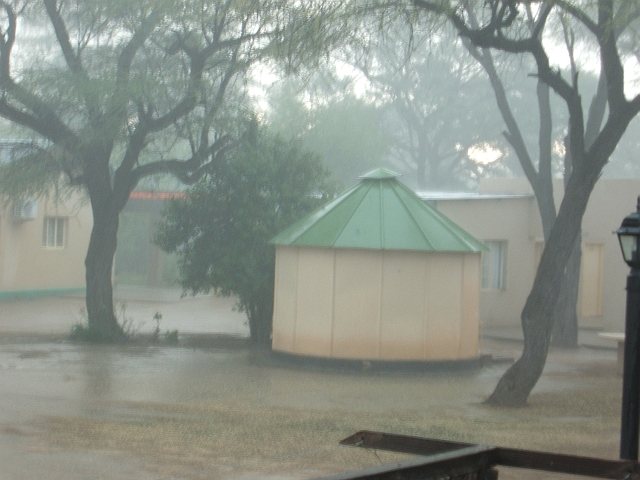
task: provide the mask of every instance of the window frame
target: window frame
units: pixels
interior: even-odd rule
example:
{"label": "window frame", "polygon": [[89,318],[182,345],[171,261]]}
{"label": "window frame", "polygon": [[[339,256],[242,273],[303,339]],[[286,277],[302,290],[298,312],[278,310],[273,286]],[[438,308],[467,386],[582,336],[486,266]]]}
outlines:
{"label": "window frame", "polygon": [[[506,290],[507,284],[507,264],[508,240],[497,240],[486,240],[483,242],[489,249],[489,251],[482,252],[481,263],[481,289],[484,291],[502,291]],[[493,246],[499,247],[495,250]],[[494,257],[498,255],[497,259]]]}
{"label": "window frame", "polygon": [[[67,234],[67,217],[59,216],[47,216],[45,215],[43,219],[42,246],[44,249],[53,250],[60,250],[66,248]],[[53,225],[53,233],[50,234],[51,225]]]}

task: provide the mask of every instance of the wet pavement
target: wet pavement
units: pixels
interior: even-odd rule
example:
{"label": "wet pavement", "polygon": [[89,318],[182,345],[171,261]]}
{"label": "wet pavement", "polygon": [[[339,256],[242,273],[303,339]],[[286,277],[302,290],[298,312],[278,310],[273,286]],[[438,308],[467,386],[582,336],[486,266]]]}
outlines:
{"label": "wet pavement", "polygon": [[[406,433],[472,440],[533,447],[557,442],[559,451],[575,448],[608,456],[615,455],[617,397],[612,392],[621,384],[615,373],[615,351],[587,349],[552,352],[531,408],[518,413],[491,410],[481,404],[509,364],[499,364],[469,371],[428,373],[400,373],[342,372],[298,368],[275,361],[268,351],[245,346],[197,348],[154,345],[101,346],[74,344],[65,339],[72,325],[81,319],[82,298],[65,297],[0,303],[0,479],[148,479],[183,478],[278,479],[305,478],[361,468],[396,457],[337,448],[338,441],[359,428],[385,429]],[[141,332],[154,329],[153,313],[162,313],[161,331],[176,329],[187,334],[227,334],[243,338],[248,332],[243,315],[233,311],[234,300],[203,296],[184,300],[173,290],[150,291],[125,289],[117,293],[126,306],[126,315]],[[517,342],[482,341],[482,352],[516,358],[522,346]],[[563,392],[593,392],[596,405],[592,410],[582,405],[564,407]],[[559,421],[567,424],[551,438],[534,436],[541,421],[540,431],[550,431]],[[535,405],[547,402],[555,409],[549,420]],[[520,415],[524,426],[520,435],[511,422]]]}
{"label": "wet pavement", "polygon": [[[73,325],[84,321],[84,299],[81,295],[0,302],[0,480],[8,479],[63,478],[68,479],[157,478],[144,471],[136,460],[115,453],[63,452],[33,440],[30,423],[35,419],[53,415],[100,415],[106,413],[105,401],[130,399],[156,401],[163,398],[170,392],[186,361],[183,350],[154,347],[120,347],[76,345],[65,340]],[[157,311],[163,316],[159,326],[162,332],[176,329],[182,334],[213,333],[245,337],[249,334],[245,315],[233,310],[236,299],[205,296],[181,298],[180,290],[123,286],[117,288],[114,295],[118,314],[127,320],[131,331],[141,334],[150,334],[156,326],[153,316]]]}
{"label": "wet pavement", "polygon": [[[163,331],[176,329],[184,333],[217,333],[241,336],[248,336],[249,332],[245,315],[234,310],[236,298],[224,298],[207,295],[181,298],[181,291],[177,289],[156,289],[134,286],[117,286],[114,292],[115,308],[120,321],[126,320],[127,325],[133,332],[150,333],[155,327],[154,316],[157,311],[163,316],[159,326]],[[84,296],[47,297],[31,300],[17,300],[0,302],[0,335],[11,336],[22,334],[31,335],[49,335],[60,336],[68,335],[72,326],[85,320]]]}

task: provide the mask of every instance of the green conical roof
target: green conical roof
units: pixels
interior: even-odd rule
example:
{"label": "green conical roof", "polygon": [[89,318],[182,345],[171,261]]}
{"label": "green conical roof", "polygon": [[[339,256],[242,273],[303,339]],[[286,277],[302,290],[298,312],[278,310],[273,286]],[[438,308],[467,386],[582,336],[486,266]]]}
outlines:
{"label": "green conical roof", "polygon": [[386,169],[378,168],[361,177],[360,182],[320,209],[288,228],[272,239],[270,243],[281,245],[401,250],[447,251],[476,252],[486,250],[485,246],[434,208],[426,204],[412,191],[397,180],[398,174]]}

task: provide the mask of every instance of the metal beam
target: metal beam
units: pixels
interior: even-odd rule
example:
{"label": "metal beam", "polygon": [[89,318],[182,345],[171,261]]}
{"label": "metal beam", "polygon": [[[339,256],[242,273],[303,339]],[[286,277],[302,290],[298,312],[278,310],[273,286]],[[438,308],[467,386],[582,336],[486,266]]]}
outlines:
{"label": "metal beam", "polygon": [[324,478],[328,480],[422,480],[454,477],[472,474],[489,470],[491,466],[490,461],[494,447],[476,445],[448,452],[441,453],[399,463],[390,464],[359,471]]}
{"label": "metal beam", "polygon": [[[573,474],[593,477],[619,480],[624,478],[631,479],[636,478],[640,480],[640,467],[637,462],[629,460],[612,460],[589,457],[498,447],[486,447],[483,454],[487,457],[483,460],[489,466],[498,465],[560,473]],[[341,441],[340,444],[344,445],[383,450],[419,455],[429,455],[429,459],[448,453],[453,454],[458,461],[463,460],[469,448],[481,446],[466,443],[369,431],[361,431]],[[344,478],[379,478],[353,476]],[[414,477],[396,476],[401,479]]]}

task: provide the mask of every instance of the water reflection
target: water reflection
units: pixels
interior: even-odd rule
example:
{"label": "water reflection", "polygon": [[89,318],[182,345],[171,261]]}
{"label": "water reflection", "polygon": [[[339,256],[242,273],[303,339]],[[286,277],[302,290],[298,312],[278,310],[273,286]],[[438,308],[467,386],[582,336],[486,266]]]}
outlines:
{"label": "water reflection", "polygon": [[110,397],[113,387],[114,361],[117,354],[110,347],[104,346],[86,346],[83,350],[81,357],[83,375],[82,375],[84,387],[83,390],[84,409],[86,413],[94,415],[104,415],[106,407],[104,403]]}

